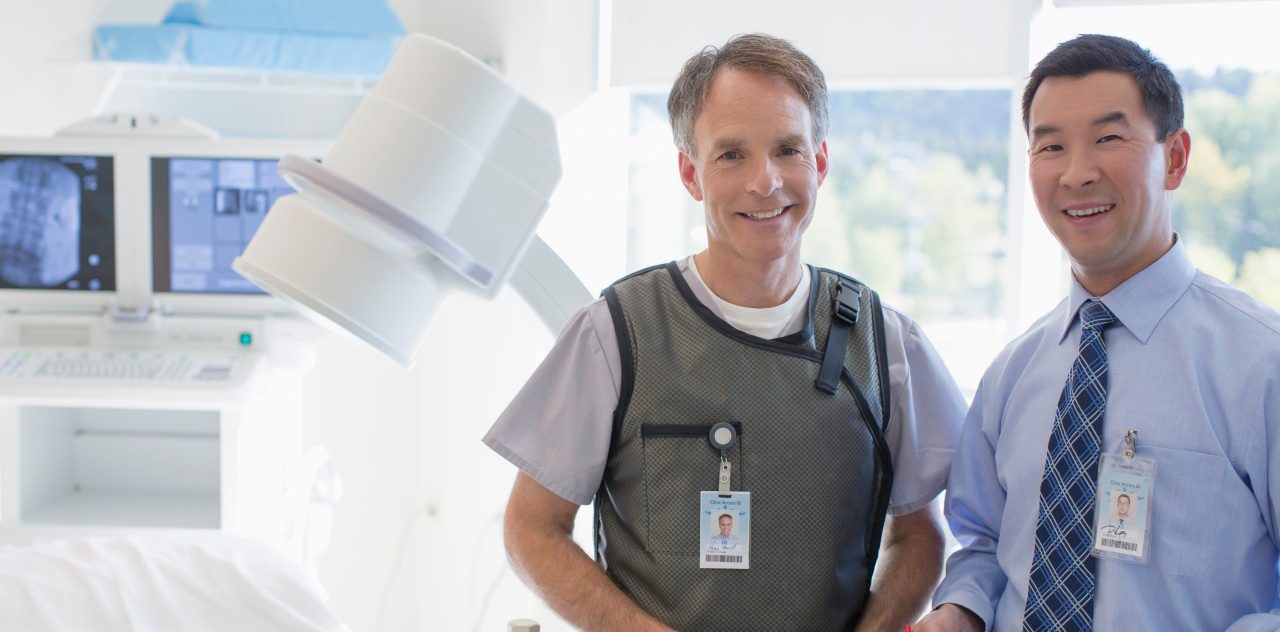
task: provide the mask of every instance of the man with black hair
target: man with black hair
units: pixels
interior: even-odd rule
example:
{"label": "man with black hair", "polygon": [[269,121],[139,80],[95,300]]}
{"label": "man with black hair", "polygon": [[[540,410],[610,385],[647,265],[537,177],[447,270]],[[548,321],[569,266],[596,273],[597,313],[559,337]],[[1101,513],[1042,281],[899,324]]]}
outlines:
{"label": "man with black hair", "polygon": [[[968,415],[950,476],[946,514],[962,548],[949,559],[945,579],[933,597],[937,608],[913,628],[918,632],[961,630],[1278,630],[1277,569],[1280,515],[1280,313],[1194,268],[1171,222],[1171,195],[1186,174],[1192,139],[1184,128],[1181,89],[1167,67],[1133,42],[1113,36],[1085,35],[1059,45],[1035,66],[1024,93],[1022,113],[1029,144],[1030,185],[1043,220],[1068,253],[1073,274],[1069,296],[1004,350],[985,374]],[[1119,487],[1150,490],[1149,530],[1134,544],[1107,539],[1094,519],[1100,496]]]}

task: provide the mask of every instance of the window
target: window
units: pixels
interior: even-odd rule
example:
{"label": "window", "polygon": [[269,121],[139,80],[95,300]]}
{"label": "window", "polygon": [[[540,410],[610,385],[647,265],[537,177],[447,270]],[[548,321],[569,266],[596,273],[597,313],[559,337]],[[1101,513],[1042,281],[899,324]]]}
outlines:
{"label": "window", "polygon": [[1220,68],[1211,74],[1200,74],[1193,70],[1183,70],[1178,74],[1185,91],[1187,122],[1192,141],[1190,171],[1179,191],[1174,194],[1174,225],[1185,239],[1196,264],[1210,274],[1239,287],[1272,306],[1280,308],[1280,196],[1280,157],[1274,152],[1280,137],[1280,73]]}

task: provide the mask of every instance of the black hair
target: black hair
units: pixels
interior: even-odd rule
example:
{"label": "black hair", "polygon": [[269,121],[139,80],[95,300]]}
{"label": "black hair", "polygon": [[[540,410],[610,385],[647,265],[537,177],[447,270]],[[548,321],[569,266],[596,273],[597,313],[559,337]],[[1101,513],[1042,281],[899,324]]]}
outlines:
{"label": "black hair", "polygon": [[1094,34],[1085,34],[1060,44],[1036,64],[1029,77],[1022,99],[1022,114],[1024,131],[1029,131],[1030,104],[1042,82],[1049,77],[1079,78],[1095,72],[1117,72],[1131,76],[1139,87],[1147,114],[1156,127],[1157,141],[1162,142],[1171,134],[1183,127],[1184,114],[1183,99],[1181,88],[1171,70],[1148,50],[1125,38]]}

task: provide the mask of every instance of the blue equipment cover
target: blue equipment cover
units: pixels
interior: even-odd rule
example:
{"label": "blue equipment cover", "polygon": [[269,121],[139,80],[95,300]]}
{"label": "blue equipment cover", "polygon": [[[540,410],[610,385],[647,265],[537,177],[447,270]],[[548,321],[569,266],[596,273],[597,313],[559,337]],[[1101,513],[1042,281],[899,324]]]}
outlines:
{"label": "blue equipment cover", "polygon": [[208,27],[178,23],[153,26],[143,25],[104,25],[96,27],[94,35],[94,58],[102,60],[279,70],[305,73],[374,76],[380,75],[390,60],[401,37],[387,34],[364,36]]}
{"label": "blue equipment cover", "polygon": [[180,22],[227,28],[280,30],[357,35],[405,35],[405,30],[397,17],[384,0],[186,0],[175,3],[164,23]]}

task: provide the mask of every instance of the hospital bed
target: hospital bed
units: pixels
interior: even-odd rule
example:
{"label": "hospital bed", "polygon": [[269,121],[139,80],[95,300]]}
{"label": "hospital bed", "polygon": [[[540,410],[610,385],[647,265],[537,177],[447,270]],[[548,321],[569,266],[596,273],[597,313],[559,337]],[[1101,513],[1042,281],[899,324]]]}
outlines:
{"label": "hospital bed", "polygon": [[101,632],[289,630],[323,632],[351,632],[330,609],[324,588],[295,562],[269,545],[237,536],[215,533],[187,535],[100,537],[41,542],[31,546],[0,546],[0,629],[18,631]]}

